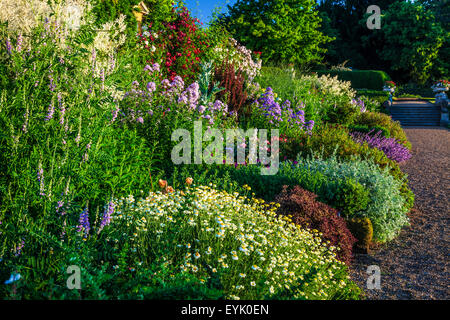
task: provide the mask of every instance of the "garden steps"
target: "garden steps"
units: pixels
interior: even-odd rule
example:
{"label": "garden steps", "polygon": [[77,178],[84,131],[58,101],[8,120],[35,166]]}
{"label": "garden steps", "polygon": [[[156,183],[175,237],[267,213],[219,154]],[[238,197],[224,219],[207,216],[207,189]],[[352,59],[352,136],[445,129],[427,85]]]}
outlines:
{"label": "garden steps", "polygon": [[441,117],[440,110],[437,106],[426,101],[420,100],[406,100],[394,101],[393,105],[390,109],[391,118],[395,121],[399,121],[402,126],[439,126]]}

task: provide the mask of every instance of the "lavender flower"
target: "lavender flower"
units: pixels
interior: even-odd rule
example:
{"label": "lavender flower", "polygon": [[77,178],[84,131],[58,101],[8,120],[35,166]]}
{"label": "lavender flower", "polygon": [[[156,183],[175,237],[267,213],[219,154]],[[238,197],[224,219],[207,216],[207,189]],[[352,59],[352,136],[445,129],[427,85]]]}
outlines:
{"label": "lavender flower", "polygon": [[59,210],[63,207],[64,203],[64,202],[63,200],[59,200],[57,203],[56,207],[55,208],[57,213],[59,213]]}
{"label": "lavender flower", "polygon": [[6,46],[8,54],[11,55],[12,53],[12,46],[10,41],[8,37],[6,40]]}
{"label": "lavender flower", "polygon": [[24,116],[25,119],[22,129],[23,132],[26,133],[28,132],[28,125],[29,115],[29,111],[27,107],[25,114],[24,112]]}
{"label": "lavender flower", "polygon": [[47,115],[45,119],[45,121],[48,121],[53,118],[54,111],[54,107],[52,101],[49,106]]}
{"label": "lavender flower", "polygon": [[79,223],[77,231],[79,232],[83,232],[83,240],[86,240],[89,234],[90,229],[89,216],[88,208],[87,205],[80,215],[79,219]]}
{"label": "lavender flower", "polygon": [[89,157],[88,152],[90,150],[91,146],[91,142],[89,142],[86,146],[86,150],[84,156],[83,154],[82,162],[84,162],[88,161]]}
{"label": "lavender flower", "polygon": [[63,101],[62,103],[62,99],[61,94],[58,94],[57,99],[58,97],[58,103],[60,111],[60,124],[63,125],[64,125],[64,118],[65,112],[66,110]]}
{"label": "lavender flower", "polygon": [[112,72],[115,68],[115,62],[116,64],[115,58],[113,54],[110,54],[109,58],[110,56],[109,72]]}
{"label": "lavender flower", "polygon": [[13,254],[17,257],[21,255],[23,247],[24,247],[25,243],[26,242],[22,239],[21,243],[18,244],[14,250],[15,253]]}
{"label": "lavender flower", "polygon": [[374,130],[371,130],[369,133],[357,132],[350,133],[351,137],[357,142],[361,144],[367,143],[369,147],[378,149],[384,152],[386,156],[390,159],[398,162],[402,162],[407,160],[412,156],[408,148],[401,144],[394,138],[386,138],[382,136],[382,131],[378,131],[378,132],[374,134]]}
{"label": "lavender flower", "polygon": [[111,123],[113,123],[116,119],[120,110],[118,104],[115,109],[112,112],[112,116]]}
{"label": "lavender flower", "polygon": [[200,105],[197,107],[197,111],[202,114],[203,114],[203,113],[206,109],[206,107],[202,105]]}
{"label": "lavender flower", "polygon": [[44,178],[44,174],[43,170],[42,165],[43,164],[39,163],[37,173],[37,179],[40,185],[40,194],[41,196],[45,196],[45,189]]}
{"label": "lavender flower", "polygon": [[16,51],[19,52],[22,50],[23,37],[21,33],[18,36],[16,46]]}
{"label": "lavender flower", "polygon": [[105,208],[100,226],[98,232],[98,234],[102,231],[105,226],[110,224],[112,216],[114,212],[115,207],[115,203],[112,201],[111,200]]}
{"label": "lavender flower", "polygon": [[256,100],[255,103],[258,109],[270,124],[274,124],[275,126],[286,125],[290,128],[304,130],[309,132],[313,129],[314,122],[309,121],[307,126],[305,123],[304,103],[300,101],[295,108],[291,108],[291,102],[287,99],[280,105],[275,98],[275,95],[272,88],[268,87],[261,97]]}

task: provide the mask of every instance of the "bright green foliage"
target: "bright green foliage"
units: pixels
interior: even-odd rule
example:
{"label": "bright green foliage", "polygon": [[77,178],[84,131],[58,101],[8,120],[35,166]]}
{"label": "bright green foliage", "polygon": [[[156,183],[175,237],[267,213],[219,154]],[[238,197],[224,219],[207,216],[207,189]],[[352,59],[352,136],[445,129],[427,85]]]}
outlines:
{"label": "bright green foliage", "polygon": [[340,187],[339,193],[336,196],[334,203],[336,207],[342,209],[342,215],[346,217],[350,216],[356,213],[366,209],[369,202],[369,191],[356,181],[352,179],[346,179],[344,183]]}
{"label": "bright green foliage", "polygon": [[93,3],[92,12],[96,18],[96,23],[100,25],[105,23],[117,19],[123,13],[126,17],[127,27],[127,31],[131,34],[137,30],[137,23],[135,18],[132,12],[134,6],[138,4],[140,0],[96,0],[91,2]]}
{"label": "bright green foliage", "polygon": [[255,51],[261,51],[263,61],[291,62],[299,64],[303,64],[320,60],[324,49],[320,46],[329,41],[329,37],[318,31],[321,20],[315,8],[315,0],[279,0],[247,1],[239,0],[232,6],[228,6],[229,12],[225,18],[219,19],[217,23],[224,24],[236,40]]}

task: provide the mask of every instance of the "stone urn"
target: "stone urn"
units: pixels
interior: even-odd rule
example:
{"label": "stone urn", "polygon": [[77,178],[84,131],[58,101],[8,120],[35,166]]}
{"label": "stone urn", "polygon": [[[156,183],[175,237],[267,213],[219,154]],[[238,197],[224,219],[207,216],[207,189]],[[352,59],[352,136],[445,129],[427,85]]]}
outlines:
{"label": "stone urn", "polygon": [[447,126],[449,122],[449,115],[448,106],[449,100],[445,92],[449,89],[445,86],[437,84],[438,85],[432,86],[433,91],[435,94],[435,105],[439,107],[441,112],[441,118],[440,122],[441,126]]}
{"label": "stone urn", "polygon": [[393,94],[395,91],[395,87],[385,86],[383,87],[383,91],[391,93],[389,95],[389,96],[388,100],[383,103],[383,107],[386,108],[386,109],[391,107],[393,103]]}

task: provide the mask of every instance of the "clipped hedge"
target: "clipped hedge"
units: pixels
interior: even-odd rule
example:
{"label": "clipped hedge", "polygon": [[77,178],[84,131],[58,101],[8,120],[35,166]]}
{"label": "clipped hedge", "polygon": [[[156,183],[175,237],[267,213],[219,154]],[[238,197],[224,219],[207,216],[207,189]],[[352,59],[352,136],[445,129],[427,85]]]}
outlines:
{"label": "clipped hedge", "polygon": [[350,81],[353,88],[361,88],[375,90],[381,90],[385,83],[385,81],[391,80],[388,74],[383,71],[375,70],[368,70],[346,71],[328,70],[326,71],[317,71],[318,76],[325,75],[338,76],[338,80]]}
{"label": "clipped hedge", "polygon": [[389,92],[379,90],[359,89],[357,91],[357,96],[361,96],[363,95],[369,98],[374,98],[385,97],[387,100],[389,96]]}

